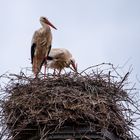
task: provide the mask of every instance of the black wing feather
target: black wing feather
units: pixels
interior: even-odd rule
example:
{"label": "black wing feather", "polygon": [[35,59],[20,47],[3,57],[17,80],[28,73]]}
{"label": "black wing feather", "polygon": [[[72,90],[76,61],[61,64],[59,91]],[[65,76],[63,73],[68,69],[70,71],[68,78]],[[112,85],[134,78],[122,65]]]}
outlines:
{"label": "black wing feather", "polygon": [[53,60],[53,57],[49,56],[48,55],[47,60]]}
{"label": "black wing feather", "polygon": [[50,44],[49,49],[47,56],[48,56],[51,50],[52,46]]}
{"label": "black wing feather", "polygon": [[31,47],[31,62],[33,65],[33,59],[35,51],[36,45],[34,42]]}
{"label": "black wing feather", "polygon": [[[47,64],[46,59],[46,58],[44,58],[41,64],[41,67],[39,68],[41,68],[43,64]],[[48,59],[49,54],[52,46],[50,44],[49,49],[47,56],[47,59]],[[49,57],[51,60],[52,58]]]}

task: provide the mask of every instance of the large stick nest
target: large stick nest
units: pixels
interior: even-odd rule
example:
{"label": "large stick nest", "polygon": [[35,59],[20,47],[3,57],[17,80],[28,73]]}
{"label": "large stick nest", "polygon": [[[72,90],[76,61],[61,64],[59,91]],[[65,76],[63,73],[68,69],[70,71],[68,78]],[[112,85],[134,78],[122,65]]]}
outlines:
{"label": "large stick nest", "polygon": [[[88,74],[84,71],[79,74],[71,73],[63,75],[59,77],[54,77],[50,76],[45,79],[34,79],[23,74],[10,76],[10,81],[7,85],[3,91],[7,96],[2,99],[2,117],[4,121],[3,123],[7,125],[6,130],[8,134],[7,139],[20,140],[24,140],[32,138],[34,136],[38,136],[38,139],[45,139],[48,133],[57,131],[63,126],[70,125],[79,126],[84,123],[86,126],[90,126],[90,129],[99,132],[103,129],[105,129],[115,134],[119,138],[126,140],[127,139],[133,139],[131,131],[133,124],[129,114],[131,114],[131,110],[127,107],[126,103],[131,101],[128,94],[127,90],[123,88],[126,82],[125,82],[128,76],[128,72],[124,77],[121,77],[119,81],[115,79],[120,75],[114,76],[111,75],[112,71],[109,70],[107,74],[102,71],[97,70],[96,72],[94,71]],[[115,71],[113,68],[113,72]]]}

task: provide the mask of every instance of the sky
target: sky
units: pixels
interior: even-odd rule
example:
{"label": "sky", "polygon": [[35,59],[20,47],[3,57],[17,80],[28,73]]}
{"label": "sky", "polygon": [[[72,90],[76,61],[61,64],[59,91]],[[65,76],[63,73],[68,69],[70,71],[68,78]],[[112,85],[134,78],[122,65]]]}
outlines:
{"label": "sky", "polygon": [[140,16],[140,0],[58,0],[4,0],[0,0],[0,58],[0,75],[6,72],[14,73],[18,73],[23,68],[27,67],[31,67],[30,56],[31,41],[34,31],[41,27],[39,20],[40,16],[45,16],[56,26],[58,30],[52,29],[53,39],[52,43],[52,47],[62,48],[66,48],[71,51],[78,64],[78,69],[82,70],[90,66],[105,62],[107,63],[111,63],[115,66],[122,66],[124,73],[127,72],[130,66],[134,69],[133,70],[130,77],[135,84],[136,81],[138,88],[140,84],[137,80],[137,78],[140,79],[140,61]]}

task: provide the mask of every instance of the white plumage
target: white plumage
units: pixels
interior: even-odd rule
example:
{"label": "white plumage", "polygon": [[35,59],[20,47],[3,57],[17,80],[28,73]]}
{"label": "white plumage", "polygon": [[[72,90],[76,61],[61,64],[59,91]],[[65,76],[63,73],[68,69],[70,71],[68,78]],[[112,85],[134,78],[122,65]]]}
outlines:
{"label": "white plumage", "polygon": [[57,69],[59,72],[59,76],[60,74],[62,69],[66,68],[65,67],[69,68],[67,67],[71,68],[72,65],[72,69],[75,71],[77,71],[77,67],[75,63],[75,59],[71,56],[73,55],[66,49],[64,48],[52,48],[48,56],[47,61],[48,59],[47,64],[47,68],[55,69],[54,70],[54,74]]}
{"label": "white plumage", "polygon": [[[46,60],[51,48],[52,39],[52,35],[51,31],[50,26],[55,29],[57,28],[51,23],[50,22],[47,18],[43,17],[40,17],[40,22],[42,26],[43,27],[36,31],[35,32],[33,36],[31,50],[31,61],[33,66],[32,68],[36,78],[38,74],[39,73],[42,66],[44,62],[44,61],[48,61]],[[46,66],[45,67],[46,69]]]}

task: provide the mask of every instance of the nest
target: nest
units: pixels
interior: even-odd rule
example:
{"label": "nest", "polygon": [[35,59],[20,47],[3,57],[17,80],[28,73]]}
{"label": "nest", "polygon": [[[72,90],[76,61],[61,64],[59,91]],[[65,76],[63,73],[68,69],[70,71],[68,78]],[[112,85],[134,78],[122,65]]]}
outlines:
{"label": "nest", "polygon": [[58,77],[54,77],[50,76],[45,79],[34,79],[25,75],[24,73],[10,77],[10,83],[5,87],[4,92],[8,94],[2,101],[1,105],[2,107],[2,114],[4,122],[3,127],[6,123],[7,139],[18,140],[30,140],[36,137],[36,140],[43,140],[47,139],[48,135],[56,132],[63,127],[68,126],[72,126],[73,128],[80,127],[84,125],[90,129],[89,131],[99,133],[103,130],[107,130],[108,132],[112,133],[117,137],[123,140],[133,139],[133,136],[131,132],[131,129],[133,126],[132,120],[129,115],[132,111],[123,103],[130,102],[130,99],[127,91],[123,89],[124,85],[129,73],[128,73],[118,81],[119,80],[113,80],[117,77],[111,76],[111,70],[106,75],[102,72],[97,72],[93,71],[89,74],[83,72],[79,74],[71,73],[65,74]]}

